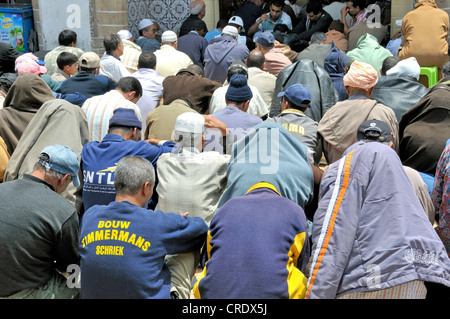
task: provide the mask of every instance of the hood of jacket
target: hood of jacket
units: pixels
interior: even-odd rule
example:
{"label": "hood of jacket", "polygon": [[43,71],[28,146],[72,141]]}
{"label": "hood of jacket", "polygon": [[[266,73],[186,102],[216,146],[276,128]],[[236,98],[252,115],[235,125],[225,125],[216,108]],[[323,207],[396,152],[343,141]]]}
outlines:
{"label": "hood of jacket", "polygon": [[215,63],[219,63],[228,55],[230,51],[238,45],[238,43],[235,39],[230,36],[226,35],[222,35],[222,36],[212,39],[210,43],[207,48],[210,57]]}
{"label": "hood of jacket", "polygon": [[436,4],[435,0],[420,0],[416,3],[415,8],[416,9],[420,7],[426,7],[428,6],[434,8],[438,8],[438,6]]}
{"label": "hood of jacket", "polygon": [[4,102],[4,107],[13,107],[17,109],[26,109],[31,108],[38,109],[47,101],[55,99],[53,92],[43,79],[38,75],[30,73],[22,73],[16,80],[9,90]]}
{"label": "hood of jacket", "polygon": [[346,72],[345,68],[349,61],[349,57],[342,51],[337,48],[333,39],[331,48],[324,61],[324,68],[327,73],[331,76],[339,77],[343,77]]}
{"label": "hood of jacket", "polygon": [[357,42],[357,47],[361,49],[367,48],[371,47],[371,48],[380,46],[380,45],[376,37],[368,33],[366,33],[366,34],[360,37]]}

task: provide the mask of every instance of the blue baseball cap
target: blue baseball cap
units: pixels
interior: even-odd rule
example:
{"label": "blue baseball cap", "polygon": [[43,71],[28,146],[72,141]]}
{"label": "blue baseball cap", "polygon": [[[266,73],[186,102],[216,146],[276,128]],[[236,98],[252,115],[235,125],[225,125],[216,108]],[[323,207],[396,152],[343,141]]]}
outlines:
{"label": "blue baseball cap", "polygon": [[49,162],[46,162],[39,160],[40,164],[41,164],[48,170],[50,169],[57,172],[64,174],[69,174],[72,178],[73,183],[76,188],[80,185],[80,181],[78,175],[80,165],[79,162],[78,157],[75,152],[71,149],[65,146],[59,145],[52,145],[44,148],[41,152],[41,154],[47,154],[49,158]]}
{"label": "blue baseball cap", "polygon": [[142,123],[137,116],[134,110],[132,109],[122,108],[118,108],[114,110],[113,115],[110,120],[109,123],[109,127],[116,126],[132,127],[136,127],[141,130],[142,130]]}
{"label": "blue baseball cap", "polygon": [[294,84],[289,87],[286,91],[278,93],[277,97],[280,97],[285,96],[289,101],[298,106],[302,106],[301,105],[310,107],[311,99],[311,93],[308,87],[302,84]]}
{"label": "blue baseball cap", "polygon": [[272,47],[274,44],[275,39],[273,33],[270,31],[263,31],[265,32],[261,32],[257,35],[255,35],[254,40],[254,41],[264,47]]}

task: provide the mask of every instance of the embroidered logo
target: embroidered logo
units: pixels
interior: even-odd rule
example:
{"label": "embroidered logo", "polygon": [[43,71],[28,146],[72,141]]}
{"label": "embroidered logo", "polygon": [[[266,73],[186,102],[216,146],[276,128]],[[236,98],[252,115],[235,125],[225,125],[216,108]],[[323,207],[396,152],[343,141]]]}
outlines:
{"label": "embroidered logo", "polygon": [[409,248],[405,250],[404,256],[406,260],[410,263],[418,263],[427,265],[432,264],[438,264],[438,255],[436,252],[430,251],[424,251],[420,249],[409,247]]}

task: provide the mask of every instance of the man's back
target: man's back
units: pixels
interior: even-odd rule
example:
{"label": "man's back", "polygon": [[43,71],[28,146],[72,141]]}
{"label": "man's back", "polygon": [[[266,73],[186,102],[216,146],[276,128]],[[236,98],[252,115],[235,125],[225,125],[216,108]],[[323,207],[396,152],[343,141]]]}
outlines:
{"label": "man's back", "polygon": [[139,107],[134,103],[125,99],[121,93],[116,90],[112,90],[100,96],[95,96],[86,100],[82,107],[83,110],[86,114],[88,122],[90,134],[90,141],[101,141],[107,133],[109,125],[109,121],[112,116],[115,109],[120,108],[130,108],[134,110],[138,118],[142,121],[142,116]]}
{"label": "man's back", "polygon": [[204,54],[206,49],[208,45],[208,41],[204,37],[200,36],[197,32],[191,31],[185,35],[178,38],[178,50],[185,53],[189,56],[193,63],[199,65],[203,67],[204,65]]}
{"label": "man's back", "polygon": [[227,166],[230,156],[228,155],[222,155],[216,152],[199,152],[196,150],[192,151],[183,149],[180,153],[167,153],[160,156],[157,167],[158,179],[158,184],[156,190],[158,194],[158,203],[156,208],[165,211],[175,212],[181,214],[187,211],[191,217],[201,217],[209,225],[210,222],[216,210],[219,199],[225,188]]}
{"label": "man's back", "polygon": [[329,109],[320,121],[318,127],[318,133],[321,136],[323,151],[328,162],[330,164],[338,160],[342,155],[346,149],[356,141],[356,133],[360,124],[367,120],[374,119],[380,120],[386,122],[389,126],[393,135],[392,137],[393,147],[397,152],[399,143],[398,132],[398,123],[394,111],[390,108],[381,104],[374,100],[355,97],[338,103]]}
{"label": "man's back", "polygon": [[143,298],[168,299],[170,295],[170,273],[164,262],[164,257],[168,254],[183,253],[199,247],[203,244],[207,228],[203,220],[199,218],[182,217],[178,215],[144,209],[129,202],[111,202],[108,206],[95,206],[85,213],[81,224],[80,243],[81,267],[81,298],[126,298],[137,299]]}
{"label": "man's back", "polygon": [[264,71],[259,68],[255,67],[248,67],[248,84],[257,88],[266,104],[270,107],[276,83],[276,77],[268,72]]}
{"label": "man's back", "polygon": [[62,45],[60,45],[55,48],[46,54],[44,58],[45,65],[47,69],[47,74],[51,76],[58,68],[57,63],[57,59],[59,55],[63,52],[69,52],[75,54],[79,59],[84,52],[80,48]]}
{"label": "man's back", "polygon": [[37,287],[45,283],[52,277],[55,266],[64,272],[69,264],[78,264],[78,237],[79,233],[77,212],[73,206],[65,199],[54,191],[51,185],[30,175],[26,175],[20,179],[0,184],[0,200],[2,204],[0,219],[0,242],[0,265],[2,270],[0,274],[0,296],[5,297],[27,288]]}
{"label": "man's back", "polygon": [[208,249],[209,259],[200,280],[194,285],[194,295],[198,299],[232,298],[236,299],[247,298],[269,299],[292,298],[304,298],[307,280],[304,274],[310,249],[306,234],[306,218],[301,207],[288,199],[281,196],[271,189],[262,187],[257,185],[255,190],[249,191],[246,195],[230,199],[219,209],[213,218],[210,228],[211,237],[208,247],[214,246],[213,250]]}
{"label": "man's back", "polygon": [[104,94],[116,88],[117,84],[116,82],[103,75],[98,75],[90,74],[86,72],[80,72],[79,74],[66,80],[61,84],[60,91],[63,94],[72,94],[78,92],[82,94],[88,98],[95,96]]}
{"label": "man's back", "polygon": [[240,59],[243,63],[249,52],[249,50],[245,44],[239,44],[236,40],[231,37],[226,35],[223,35],[212,40],[205,51],[204,64],[205,62],[205,77],[219,82],[224,83],[227,77],[227,70],[234,60]]}
{"label": "man's back", "polygon": [[115,169],[118,161],[123,157],[129,155],[140,156],[148,160],[155,165],[157,160],[162,153],[170,151],[174,142],[169,142],[163,146],[156,146],[144,141],[127,141],[121,136],[114,134],[107,134],[101,142],[94,141],[84,145],[81,156],[82,160],[82,169],[84,177],[83,194],[83,200],[85,211],[94,205],[106,205],[113,201],[115,197],[114,180]]}

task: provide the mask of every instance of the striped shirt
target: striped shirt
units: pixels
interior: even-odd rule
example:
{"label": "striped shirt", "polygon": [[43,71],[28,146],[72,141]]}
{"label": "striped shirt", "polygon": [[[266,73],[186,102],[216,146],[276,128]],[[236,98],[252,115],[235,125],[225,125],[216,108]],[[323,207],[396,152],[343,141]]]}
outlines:
{"label": "striped shirt", "polygon": [[120,58],[120,59],[125,67],[130,73],[135,73],[138,69],[138,62],[140,55],[142,51],[141,47],[134,43],[128,40],[123,39],[124,51],[123,55]]}
{"label": "striped shirt", "polygon": [[112,116],[115,109],[120,108],[129,108],[134,109],[138,118],[142,121],[141,113],[139,107],[134,103],[125,99],[125,98],[118,90],[112,90],[103,95],[93,97],[86,100],[81,109],[86,113],[90,135],[90,141],[101,141],[107,133],[109,126],[109,121]]}

